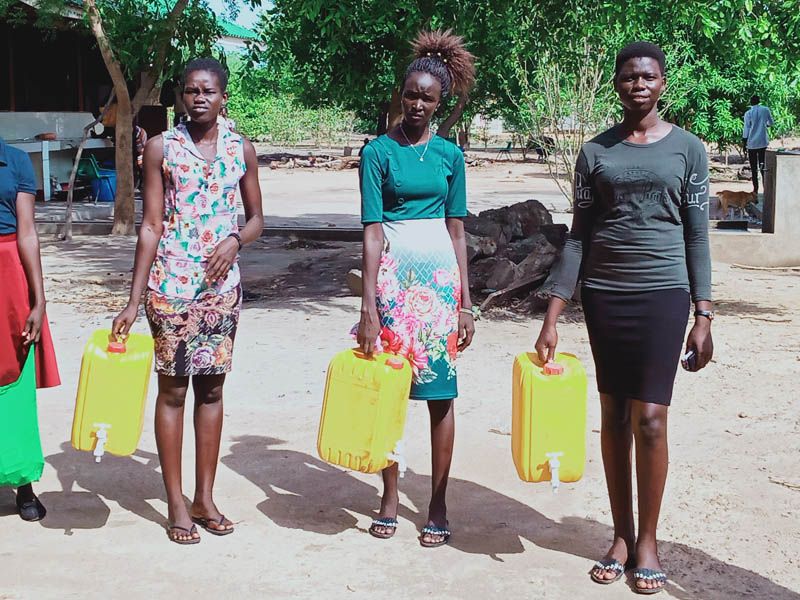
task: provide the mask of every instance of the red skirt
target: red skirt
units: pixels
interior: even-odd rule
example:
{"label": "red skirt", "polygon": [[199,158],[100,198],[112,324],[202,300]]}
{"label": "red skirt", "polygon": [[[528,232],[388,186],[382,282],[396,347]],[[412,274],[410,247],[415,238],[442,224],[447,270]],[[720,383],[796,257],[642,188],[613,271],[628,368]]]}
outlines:
{"label": "red skirt", "polygon": [[[0,280],[3,284],[0,293],[0,387],[19,380],[30,347],[25,345],[22,334],[31,308],[27,279],[18,252],[16,234],[0,235]],[[60,380],[49,326],[45,315],[39,342],[35,347],[36,378],[37,388],[45,388],[60,385]]]}

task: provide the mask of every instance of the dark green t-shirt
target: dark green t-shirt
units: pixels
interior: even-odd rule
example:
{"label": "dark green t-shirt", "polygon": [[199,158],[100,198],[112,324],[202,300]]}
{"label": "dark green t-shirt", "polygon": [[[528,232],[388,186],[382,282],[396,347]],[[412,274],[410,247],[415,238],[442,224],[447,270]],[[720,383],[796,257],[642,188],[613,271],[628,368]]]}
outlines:
{"label": "dark green t-shirt", "polygon": [[367,224],[376,222],[453,217],[463,217],[467,215],[464,159],[461,150],[452,143],[439,136],[433,136],[421,162],[420,157],[424,150],[424,144],[413,147],[401,145],[384,134],[371,142],[363,150],[359,169],[362,207],[362,223]]}
{"label": "dark green t-shirt", "polygon": [[584,144],[576,163],[573,225],[559,262],[548,282],[553,295],[566,299],[571,299],[583,261],[583,285],[589,288],[609,291],[628,292],[679,288],[689,290],[694,301],[711,299],[711,269],[708,233],[709,177],[705,148],[697,137],[674,125],[672,131],[659,141],[649,144],[637,144],[621,139],[615,126]]}

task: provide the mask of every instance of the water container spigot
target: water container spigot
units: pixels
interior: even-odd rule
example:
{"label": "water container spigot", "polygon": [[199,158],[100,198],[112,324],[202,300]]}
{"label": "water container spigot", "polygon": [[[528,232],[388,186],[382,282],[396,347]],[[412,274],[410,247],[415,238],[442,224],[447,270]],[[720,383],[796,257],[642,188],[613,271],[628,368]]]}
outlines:
{"label": "water container spigot", "polygon": [[389,453],[388,456],[389,460],[392,460],[396,462],[398,466],[399,475],[402,479],[407,468],[407,463],[404,457],[404,442],[402,439],[397,441],[393,452]]}
{"label": "water container spigot", "polygon": [[553,493],[558,493],[560,482],[558,473],[560,465],[559,457],[563,456],[563,452],[553,452],[545,454],[549,460],[549,468],[551,475],[551,482]]}
{"label": "water container spigot", "polygon": [[108,437],[107,429],[111,428],[111,424],[99,423],[93,423],[94,427],[98,428],[95,434],[97,441],[93,454],[95,458],[96,463],[100,463],[105,452],[104,447],[107,441]]}

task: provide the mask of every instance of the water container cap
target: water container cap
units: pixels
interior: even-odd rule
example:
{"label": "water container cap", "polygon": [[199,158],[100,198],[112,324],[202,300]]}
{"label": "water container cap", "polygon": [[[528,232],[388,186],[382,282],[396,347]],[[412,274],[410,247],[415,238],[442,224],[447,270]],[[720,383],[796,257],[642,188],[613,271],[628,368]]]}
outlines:
{"label": "water container cap", "polygon": [[108,343],[107,351],[110,353],[126,353],[126,347],[125,342],[113,341]]}
{"label": "water container cap", "polygon": [[564,366],[561,364],[552,361],[545,363],[544,368],[544,373],[548,375],[560,375],[564,373]]}
{"label": "water container cap", "polygon": [[403,360],[399,358],[395,357],[387,358],[386,364],[390,367],[397,370],[401,370],[403,368],[404,364]]}

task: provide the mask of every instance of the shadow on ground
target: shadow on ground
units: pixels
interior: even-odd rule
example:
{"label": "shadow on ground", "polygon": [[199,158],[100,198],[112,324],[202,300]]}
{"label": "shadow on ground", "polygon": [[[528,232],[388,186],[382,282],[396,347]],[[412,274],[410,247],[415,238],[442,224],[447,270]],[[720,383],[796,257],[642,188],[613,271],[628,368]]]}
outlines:
{"label": "shadow on ground", "polygon": [[[48,509],[48,517],[41,522],[44,527],[64,530],[65,535],[70,535],[74,529],[95,529],[105,526],[111,511],[106,502],[115,502],[123,509],[162,527],[166,525],[166,517],[149,505],[149,500],[167,501],[161,474],[156,470],[159,466],[158,455],[138,449],[133,456],[121,457],[106,455],[100,464],[95,463],[91,453],[77,451],[66,441],[61,446],[61,452],[46,457],[46,461],[56,470],[62,491],[41,494],[42,501]],[[88,491],[73,491],[75,485]]]}
{"label": "shadow on ground", "polygon": [[782,307],[766,306],[760,304],[743,301],[720,299],[722,300],[715,300],[714,305],[715,312],[719,315],[742,317],[753,316],[773,315],[778,316],[792,316],[794,312],[789,312],[786,308]]}
{"label": "shadow on ground", "polygon": [[0,487],[0,517],[3,517],[13,515],[17,515],[18,513],[16,505],[16,496],[14,490],[9,487]]}
{"label": "shadow on ground", "polygon": [[[240,436],[221,462],[262,489],[267,497],[257,507],[278,526],[326,535],[335,535],[358,526],[352,511],[373,518],[380,501],[377,488],[305,453],[282,448],[283,440],[260,436]],[[502,555],[524,552],[523,538],[544,549],[567,553],[586,559],[588,569],[609,544],[613,532],[609,526],[587,518],[567,517],[558,523],[519,501],[467,480],[452,478],[448,486],[448,496],[451,503],[451,525],[454,531],[450,546],[462,552],[483,555],[502,562]],[[799,600],[800,595],[744,568],[722,562],[700,550],[679,543],[661,542],[660,547],[663,561],[670,571],[669,593],[683,600],[725,600],[742,597]],[[415,506],[427,506],[430,490],[430,478],[408,470],[400,486]],[[426,515],[401,504],[398,516],[413,522],[419,530],[425,523]],[[364,537],[364,543],[373,543],[370,538]]]}

